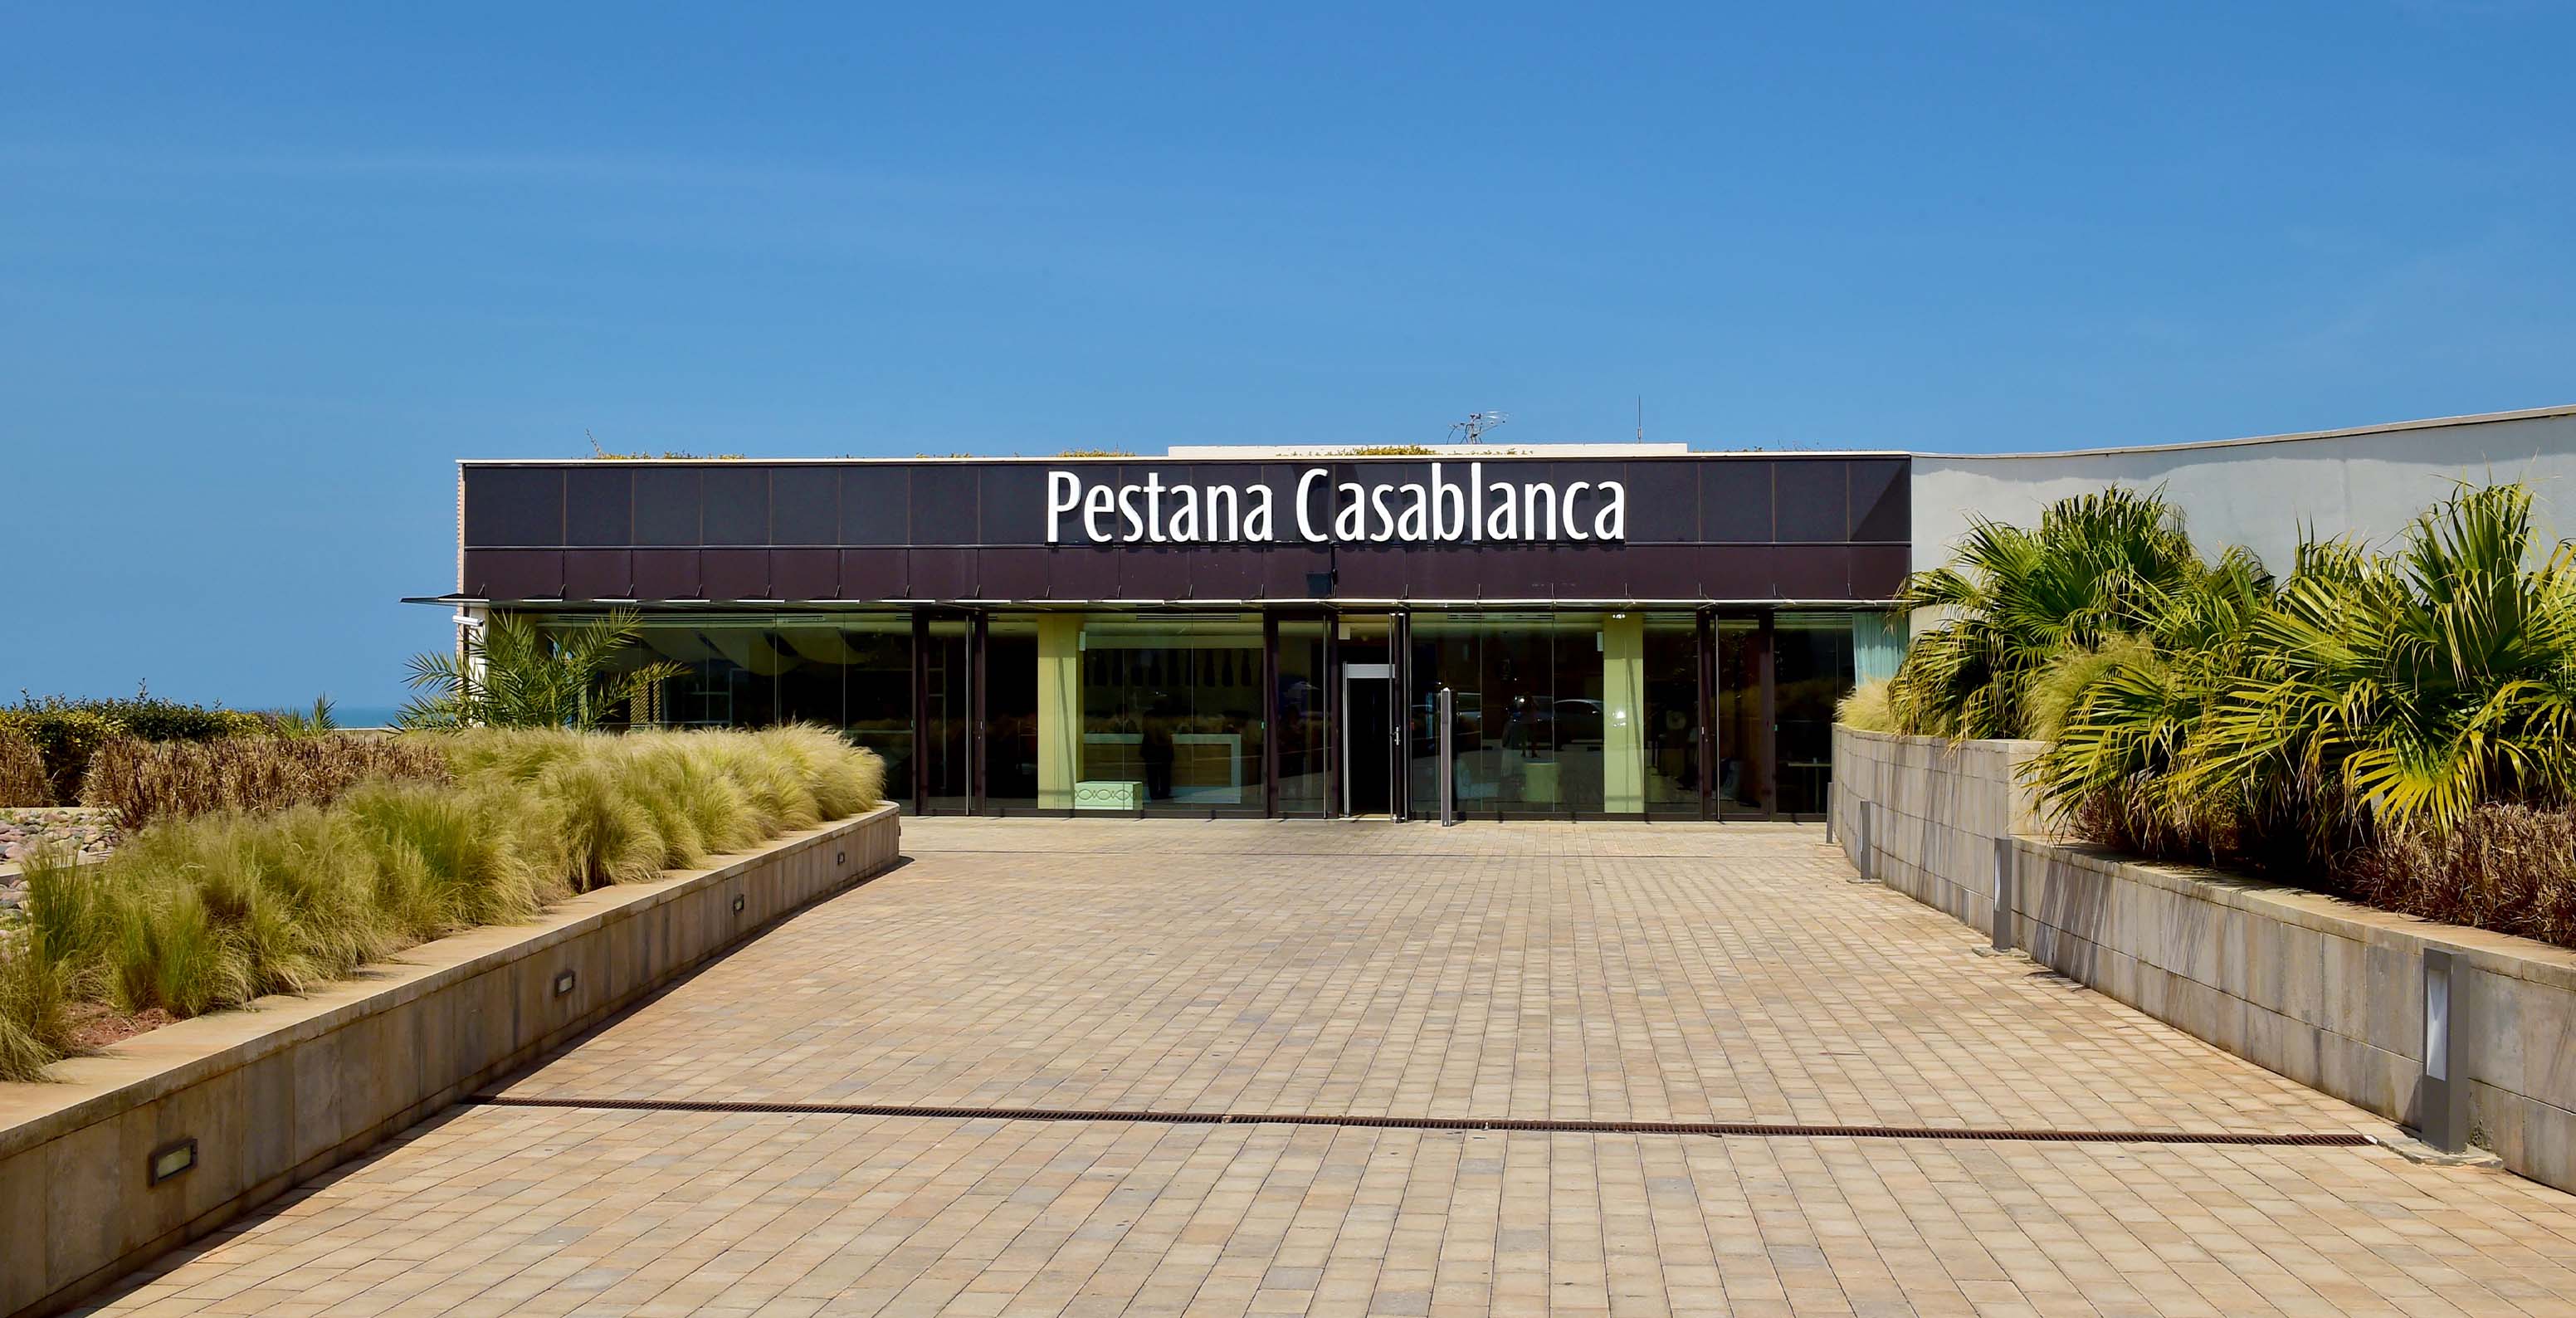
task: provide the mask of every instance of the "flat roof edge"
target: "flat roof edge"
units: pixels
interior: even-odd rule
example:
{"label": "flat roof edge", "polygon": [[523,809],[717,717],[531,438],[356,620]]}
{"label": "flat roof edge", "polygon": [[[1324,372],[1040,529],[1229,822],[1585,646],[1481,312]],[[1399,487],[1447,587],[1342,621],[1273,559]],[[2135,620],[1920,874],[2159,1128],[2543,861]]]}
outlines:
{"label": "flat roof edge", "polygon": [[2143,445],[2111,446],[2045,451],[1986,453],[1916,451],[1910,457],[1934,460],[2032,460],[2184,452],[2346,438],[2424,430],[2576,416],[2576,403],[2552,406],[2401,421],[2351,427],[2236,438]]}
{"label": "flat roof edge", "polygon": [[910,457],[646,458],[454,458],[459,467],[678,466],[807,466],[972,464],[1123,465],[1313,462],[1412,463],[1459,460],[1542,461],[1768,460],[1797,459],[1910,458],[1918,454],[1900,449],[1747,450],[1690,450],[1669,453],[1527,452],[1396,454],[1282,456],[1263,452],[1232,456],[1211,453],[1180,457],[1142,455],[1064,457],[1060,456],[984,455]]}

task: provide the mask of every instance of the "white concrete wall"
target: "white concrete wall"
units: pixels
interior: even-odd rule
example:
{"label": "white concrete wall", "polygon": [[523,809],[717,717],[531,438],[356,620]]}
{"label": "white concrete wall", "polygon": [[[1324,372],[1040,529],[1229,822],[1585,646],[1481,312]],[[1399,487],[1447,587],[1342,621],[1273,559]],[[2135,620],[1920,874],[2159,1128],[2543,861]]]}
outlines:
{"label": "white concrete wall", "polygon": [[2303,524],[2325,537],[2357,531],[2377,544],[2389,541],[2459,481],[2525,480],[2536,489],[2538,524],[2552,536],[2576,533],[2576,406],[2342,431],[2167,447],[2025,455],[1915,456],[1912,471],[1913,564],[1918,570],[1943,564],[1974,516],[2031,526],[2044,504],[2116,483],[2144,489],[2161,487],[2185,512],[2194,542],[2209,555],[2230,544],[2250,547],[2277,574],[2286,574]]}

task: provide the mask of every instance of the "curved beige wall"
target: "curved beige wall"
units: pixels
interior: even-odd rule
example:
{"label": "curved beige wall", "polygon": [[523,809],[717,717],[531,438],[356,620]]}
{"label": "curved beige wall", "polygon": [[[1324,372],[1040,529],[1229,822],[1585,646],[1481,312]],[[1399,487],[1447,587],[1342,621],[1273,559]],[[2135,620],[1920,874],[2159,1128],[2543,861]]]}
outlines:
{"label": "curved beige wall", "polygon": [[1913,566],[1938,566],[1976,515],[2028,526],[2045,503],[2118,484],[2163,490],[2185,510],[2193,540],[2209,554],[2230,543],[2250,546],[2275,573],[2286,573],[2303,525],[2326,537],[2355,531],[2383,546],[2460,481],[2524,479],[2537,491],[2540,528],[2551,537],[2576,534],[2576,406],[2361,429],[2208,444],[2022,456],[1916,455],[1912,466]]}

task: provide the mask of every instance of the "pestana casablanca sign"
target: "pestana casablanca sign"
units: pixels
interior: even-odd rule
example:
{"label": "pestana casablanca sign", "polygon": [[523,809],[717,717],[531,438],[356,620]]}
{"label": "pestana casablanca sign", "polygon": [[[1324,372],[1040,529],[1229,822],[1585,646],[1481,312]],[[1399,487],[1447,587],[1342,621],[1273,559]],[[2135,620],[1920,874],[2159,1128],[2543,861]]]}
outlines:
{"label": "pestana casablanca sign", "polygon": [[1219,543],[1230,542],[1383,543],[1623,541],[1627,492],[1620,481],[1534,482],[1486,481],[1483,463],[1468,463],[1463,483],[1449,479],[1456,466],[1432,462],[1425,482],[1384,483],[1334,482],[1329,468],[1308,468],[1286,492],[1259,481],[1246,484],[1163,484],[1157,472],[1139,484],[1090,482],[1074,471],[1048,472],[1047,543]]}

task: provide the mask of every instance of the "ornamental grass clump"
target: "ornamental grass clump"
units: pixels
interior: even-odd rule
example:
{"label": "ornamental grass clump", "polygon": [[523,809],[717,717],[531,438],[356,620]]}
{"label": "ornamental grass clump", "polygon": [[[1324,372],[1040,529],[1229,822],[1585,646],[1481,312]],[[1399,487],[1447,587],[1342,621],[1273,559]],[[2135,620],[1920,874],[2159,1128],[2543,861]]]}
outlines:
{"label": "ornamental grass clump", "polygon": [[[471,927],[526,920],[573,893],[701,865],[713,854],[745,850],[776,834],[880,806],[883,764],[826,729],[789,728],[754,732],[579,734],[552,729],[408,734],[317,773],[294,790],[245,791],[191,779],[185,807],[162,806],[102,865],[40,862],[30,869],[27,922],[0,942],[0,1079],[30,1080],[76,1045],[68,1020],[75,1009],[184,1017],[240,1005],[261,994],[304,992],[415,944]],[[257,748],[255,760],[185,759],[188,765],[304,763],[273,748]],[[360,762],[395,769],[342,782],[332,775]],[[220,805],[227,793],[258,799],[259,809]],[[328,746],[341,738],[296,739],[296,745]],[[292,799],[303,790],[328,803]]]}
{"label": "ornamental grass clump", "polygon": [[42,807],[52,804],[50,785],[42,755],[32,740],[14,727],[0,724],[0,807]]}

